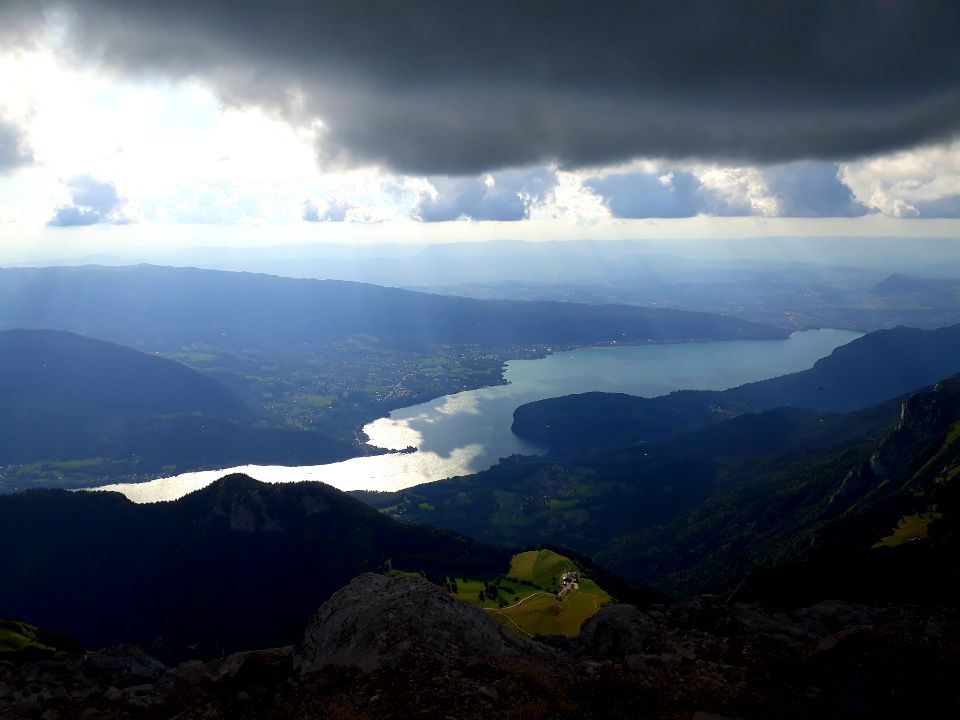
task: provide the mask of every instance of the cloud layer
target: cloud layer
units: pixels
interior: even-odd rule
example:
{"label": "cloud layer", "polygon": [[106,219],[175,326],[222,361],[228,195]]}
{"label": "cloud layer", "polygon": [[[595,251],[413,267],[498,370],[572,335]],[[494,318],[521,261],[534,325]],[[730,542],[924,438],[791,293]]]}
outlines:
{"label": "cloud layer", "polygon": [[758,169],[709,169],[699,175],[684,169],[674,169],[657,172],[618,173],[585,179],[584,186],[596,193],[613,216],[619,218],[686,218],[700,215],[717,216],[854,217],[867,214],[874,211],[855,198],[853,191],[839,179],[839,166],[833,163],[804,161]]}
{"label": "cloud layer", "polygon": [[845,164],[842,170],[843,181],[861,198],[888,216],[910,218],[960,218],[960,141],[917,148],[911,150]]}
{"label": "cloud layer", "polygon": [[750,205],[728,201],[720,192],[708,187],[694,174],[683,170],[674,170],[662,173],[629,173],[613,174],[606,177],[588,179],[583,185],[600,196],[612,215],[619,218],[685,218],[700,215],[742,215],[751,214]]}
{"label": "cloud layer", "polygon": [[546,169],[525,172],[511,171],[473,178],[441,177],[430,180],[435,192],[421,194],[412,212],[413,218],[426,222],[450,221],[461,219],[485,221],[515,221],[529,218],[532,207],[546,199],[557,184],[556,172]]}
{"label": "cloud layer", "polygon": [[12,4],[9,20],[21,26],[37,5],[73,7],[67,40],[79,57],[125,72],[197,77],[213,85],[227,102],[273,107],[298,123],[322,122],[318,149],[324,162],[370,163],[422,175],[469,175],[501,168],[553,163],[566,167],[613,163],[640,156],[763,163],[811,159],[847,159],[949,137],[960,128],[960,45],[954,36],[960,24],[960,3],[856,0],[777,3],[763,0],[664,0],[641,3],[465,3],[419,0],[396,2],[286,2],[278,5],[228,0],[124,0],[64,0],[60,2]]}
{"label": "cloud layer", "polygon": [[303,207],[302,219],[307,222],[345,222],[348,211],[354,207],[351,202],[331,199],[322,211],[319,208],[313,201],[309,200],[305,201]]}
{"label": "cloud layer", "polygon": [[67,227],[88,226],[98,224],[127,224],[133,221],[124,211],[126,203],[112,183],[98,180],[90,175],[82,175],[71,179],[66,183],[71,197],[71,203],[57,208],[47,224],[52,227]]}

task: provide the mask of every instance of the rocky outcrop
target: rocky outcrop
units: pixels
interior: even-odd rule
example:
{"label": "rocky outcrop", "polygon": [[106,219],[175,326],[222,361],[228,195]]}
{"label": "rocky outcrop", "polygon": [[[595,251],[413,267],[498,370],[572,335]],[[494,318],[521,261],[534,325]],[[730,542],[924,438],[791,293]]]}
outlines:
{"label": "rocky outcrop", "polygon": [[455,600],[441,588],[422,578],[390,577],[368,573],[360,576],[325,602],[309,624],[295,658],[295,667],[303,674],[313,673],[329,665],[352,666],[366,671],[413,666],[424,662],[432,667],[444,669],[480,664],[492,667],[530,667],[549,668],[552,673],[561,672],[567,663],[560,654],[541,644],[523,638],[507,630],[479,609]]}
{"label": "rocky outcrop", "polygon": [[960,679],[960,623],[955,610],[935,610],[912,607],[880,607],[838,602],[826,602],[789,612],[771,612],[756,604],[731,603],[714,596],[703,596],[691,601],[644,611],[628,605],[608,605],[586,623],[571,651],[577,656],[581,675],[608,683],[611,677],[633,697],[673,698],[674,707],[649,713],[654,717],[721,717],[837,718],[931,716],[929,708],[950,714],[958,709],[958,698],[945,686]]}

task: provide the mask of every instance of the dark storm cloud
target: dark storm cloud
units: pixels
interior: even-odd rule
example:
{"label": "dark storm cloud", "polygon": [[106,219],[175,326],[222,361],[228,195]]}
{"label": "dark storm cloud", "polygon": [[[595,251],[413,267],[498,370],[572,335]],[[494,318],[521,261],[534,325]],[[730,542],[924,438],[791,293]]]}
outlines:
{"label": "dark storm cloud", "polygon": [[21,129],[17,126],[0,118],[0,173],[4,173],[32,163],[32,155],[27,145]]}
{"label": "dark storm cloud", "polygon": [[71,197],[71,204],[58,207],[47,225],[54,227],[67,227],[86,226],[104,223],[113,224],[126,224],[131,221],[123,214],[124,202],[113,183],[100,181],[87,174],[70,179],[67,183]]}
{"label": "dark storm cloud", "polygon": [[3,0],[0,4],[0,45],[8,47],[14,45],[25,47],[33,46],[43,23],[46,12],[49,8],[43,3],[36,0]]}
{"label": "dark storm cloud", "polygon": [[777,199],[778,214],[782,216],[795,217],[855,217],[871,213],[871,209],[856,199],[851,189],[839,179],[837,164],[821,162],[799,162],[763,170],[763,176],[769,193]]}
{"label": "dark storm cloud", "polygon": [[557,184],[556,172],[544,169],[527,172],[508,171],[494,175],[492,184],[482,177],[471,178],[453,177],[432,178],[431,183],[436,191],[436,196],[424,194],[419,199],[412,213],[413,218],[426,222],[436,222],[463,219],[486,221],[514,221],[528,218],[533,205],[544,200]]}
{"label": "dark storm cloud", "polygon": [[[253,2],[249,0],[47,0],[45,6],[66,5],[75,9],[69,41],[79,55],[127,72],[199,77],[213,84],[228,102],[271,106],[298,120],[323,119],[322,155],[349,163],[380,163],[405,173],[454,175],[555,161],[564,166],[603,164],[638,156],[719,159],[764,163],[816,158],[844,159],[947,137],[960,128],[960,3],[907,0],[664,0],[644,2],[458,2],[447,0]],[[39,3],[18,3],[13,8],[31,8]]]}
{"label": "dark storm cloud", "polygon": [[676,170],[668,173],[623,173],[585,180],[584,185],[598,195],[614,217],[623,218],[686,218],[702,214],[715,215],[747,215],[752,213],[749,204],[734,203],[727,200],[715,191],[704,186],[697,176],[685,171]]}

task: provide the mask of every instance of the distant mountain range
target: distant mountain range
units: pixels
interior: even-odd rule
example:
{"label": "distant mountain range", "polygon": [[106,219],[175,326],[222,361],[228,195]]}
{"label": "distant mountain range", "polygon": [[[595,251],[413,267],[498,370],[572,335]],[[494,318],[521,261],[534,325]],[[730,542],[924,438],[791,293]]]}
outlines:
{"label": "distant mountain range", "polygon": [[897,273],[886,278],[871,289],[874,295],[890,298],[911,298],[937,305],[951,302],[955,304],[960,298],[960,279],[954,278],[945,278],[913,277]]}
{"label": "distant mountain range", "polygon": [[47,328],[68,330],[146,350],[172,351],[197,343],[235,348],[265,350],[275,354],[300,353],[313,344],[369,334],[385,344],[403,347],[434,343],[472,343],[498,345],[626,343],[670,340],[783,338],[787,331],[730,317],[702,313],[618,305],[599,306],[552,302],[484,301],[427,294],[350,282],[326,280],[301,280],[256,274],[151,266],[119,267],[90,266],[70,268],[0,269],[0,328]]}

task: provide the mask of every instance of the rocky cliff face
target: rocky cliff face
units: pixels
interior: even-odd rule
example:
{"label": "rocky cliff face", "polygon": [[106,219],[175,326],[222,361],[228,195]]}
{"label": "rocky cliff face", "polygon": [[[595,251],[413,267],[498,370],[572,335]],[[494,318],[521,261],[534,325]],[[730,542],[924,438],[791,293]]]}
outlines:
{"label": "rocky cliff face", "polygon": [[132,647],[117,647],[90,654],[64,653],[42,661],[17,665],[0,661],[0,715],[4,718],[107,720],[118,718],[269,720],[283,718],[447,718],[475,720],[503,717],[659,718],[666,720],[722,720],[726,718],[828,718],[954,716],[960,708],[955,690],[960,680],[960,623],[954,611],[826,603],[787,613],[771,613],[754,605],[732,604],[710,596],[645,611],[629,605],[611,605],[587,622],[579,638],[532,641],[513,636],[478,609],[456,603],[423,579],[362,575],[322,605],[297,647],[238,653],[219,660],[167,667]]}
{"label": "rocky cliff face", "polygon": [[870,468],[875,476],[882,479],[900,473],[908,472],[917,457],[928,456],[941,444],[950,424],[955,421],[960,410],[960,380],[946,380],[936,385],[933,392],[912,395],[903,402],[900,422],[894,431],[884,441],[870,459]]}
{"label": "rocky cliff face", "polygon": [[918,393],[910,396],[902,403],[900,420],[897,426],[880,444],[867,463],[858,469],[849,473],[833,498],[834,502],[852,504],[861,501],[882,490],[887,493],[901,489],[926,460],[935,454],[947,437],[952,423],[960,419],[960,379],[950,379],[938,383],[931,392]]}

